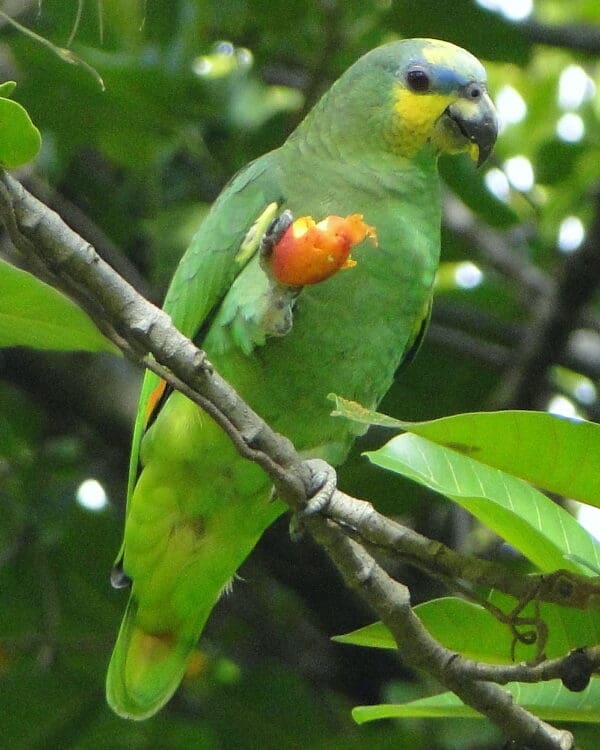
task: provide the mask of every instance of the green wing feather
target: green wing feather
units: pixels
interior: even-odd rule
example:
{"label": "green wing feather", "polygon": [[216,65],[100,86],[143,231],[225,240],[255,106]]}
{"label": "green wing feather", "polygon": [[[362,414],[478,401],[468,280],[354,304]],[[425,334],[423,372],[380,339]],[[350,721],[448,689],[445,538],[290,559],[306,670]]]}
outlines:
{"label": "green wing feather", "polygon": [[[280,199],[275,181],[268,179],[276,174],[273,166],[277,152],[271,152],[250,163],[236,174],[224,188],[190,243],[173,276],[163,307],[170,316],[175,326],[186,336],[194,338],[227,292],[234,280],[252,256],[252,248],[240,257],[240,247],[257,221],[261,229],[265,223],[260,221],[270,203]],[[150,396],[159,383],[159,377],[150,371],[146,371],[141,390],[133,435],[129,470],[127,498],[131,497],[139,472],[139,451],[145,429]],[[261,238],[256,232],[254,238],[257,242]],[[121,548],[117,560],[123,556]]]}
{"label": "green wing feather", "polygon": [[[190,337],[196,337],[221,301],[236,277],[252,257],[270,215],[265,209],[279,197],[277,189],[269,174],[275,155],[268,154],[249,165],[234,177],[221,194],[191,242],[176,271],[163,306],[181,332]],[[128,718],[142,719],[155,713],[168,699],[181,681],[189,655],[197,640],[197,631],[202,625],[203,611],[206,617],[220,594],[220,587],[207,589],[190,633],[183,629],[178,632],[154,633],[138,624],[138,603],[134,595],[130,597],[109,667],[107,678],[107,700],[116,712]],[[131,507],[131,500],[139,478],[140,449],[146,432],[147,414],[151,394],[161,381],[154,373],[147,371],[144,378],[134,430],[128,486],[127,517]],[[247,541],[240,540],[238,565],[256,542],[258,530],[247,534]],[[125,550],[125,539],[116,561],[117,571],[121,567]],[[158,531],[157,540],[170,534],[168,523]],[[165,403],[178,402],[179,394],[171,394]],[[172,514],[172,508],[167,504],[163,515],[168,520]],[[216,572],[215,577],[227,580],[227,573]],[[178,406],[181,413],[190,407],[189,403]],[[274,507],[270,515],[280,513]],[[218,445],[219,436],[215,436],[214,444]],[[256,221],[259,225],[252,231]]]}

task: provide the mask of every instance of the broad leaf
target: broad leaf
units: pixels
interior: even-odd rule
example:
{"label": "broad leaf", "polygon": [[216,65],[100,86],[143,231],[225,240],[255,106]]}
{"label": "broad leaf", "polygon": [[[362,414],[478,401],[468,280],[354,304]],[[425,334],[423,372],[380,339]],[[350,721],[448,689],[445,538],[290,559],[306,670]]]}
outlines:
{"label": "broad leaf", "polygon": [[0,166],[10,169],[15,168],[32,160],[37,154],[41,145],[41,137],[39,131],[30,118],[27,112],[20,104],[5,97],[14,91],[14,82],[5,82],[0,89]]}
{"label": "broad leaf", "polygon": [[412,423],[402,421],[392,417],[370,409],[355,401],[345,399],[333,393],[329,393],[327,398],[335,403],[335,409],[331,412],[331,416],[340,416],[362,424],[386,427],[404,431],[408,430]]}
{"label": "broad leaf", "polygon": [[[589,686],[584,691],[577,693],[569,691],[557,680],[536,684],[512,683],[502,688],[512,695],[515,702],[545,720],[583,722],[600,722],[600,679],[591,679]],[[443,693],[438,695],[398,705],[391,704],[355,707],[352,712],[354,720],[360,724],[378,719],[399,718],[426,718],[457,717],[484,718],[473,709],[464,705],[453,693]]]}
{"label": "broad leaf", "polygon": [[410,426],[410,431],[423,437],[526,480],[539,487],[555,493],[600,507],[600,424],[563,417],[545,412],[505,411],[456,415]]}
{"label": "broad leaf", "polygon": [[600,548],[590,535],[561,507],[520,479],[414,434],[405,434],[394,438],[378,450],[366,454],[373,463],[403,475],[452,499],[474,515],[527,557],[544,572],[563,568],[590,575],[592,571],[567,556],[575,554],[597,566],[600,561]]}
{"label": "broad leaf", "polygon": [[[510,628],[496,618],[482,606],[456,597],[445,597],[415,606],[414,611],[433,637],[445,647],[460,654],[464,657],[483,662],[501,664],[510,664],[513,638]],[[550,604],[541,604],[539,615],[549,630],[543,653],[548,658],[562,657],[574,649],[600,642],[600,611],[578,610]],[[396,645],[390,632],[380,621],[333,639],[339,642],[366,647],[396,649]],[[515,653],[515,661],[526,661],[537,657],[537,648],[535,644],[527,646],[518,643]],[[492,603],[507,613],[516,605],[515,600],[495,592],[489,597]],[[533,609],[530,605],[521,615],[534,616]],[[519,630],[531,630],[531,625]]]}
{"label": "broad leaf", "polygon": [[391,633],[387,627],[381,622],[376,622],[345,634],[331,637],[333,641],[349,645],[354,645],[364,647],[378,648],[392,650],[396,650],[397,646]]}
{"label": "broad leaf", "polygon": [[102,335],[86,314],[73,302],[55,289],[26,272],[0,260],[0,347],[26,346],[40,349],[59,350],[74,350],[119,352],[112,343]]}
{"label": "broad leaf", "polygon": [[10,98],[16,87],[16,81],[6,81],[0,85],[0,97],[6,98]]}
{"label": "broad leaf", "polygon": [[332,414],[363,423],[390,427],[413,433],[477,460],[481,463],[500,469],[525,480],[536,486],[563,496],[600,507],[600,425],[580,419],[572,419],[544,412],[516,411],[465,413],[425,422],[404,422],[367,409],[358,404],[332,395],[337,407]]}

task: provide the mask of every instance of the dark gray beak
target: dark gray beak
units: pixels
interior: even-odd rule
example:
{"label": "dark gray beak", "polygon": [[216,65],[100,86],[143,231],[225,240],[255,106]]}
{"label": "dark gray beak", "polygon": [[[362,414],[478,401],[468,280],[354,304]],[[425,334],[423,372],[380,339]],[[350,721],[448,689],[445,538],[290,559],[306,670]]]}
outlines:
{"label": "dark gray beak", "polygon": [[478,167],[485,162],[492,152],[498,133],[498,122],[495,108],[487,92],[483,93],[477,102],[471,100],[461,99],[448,107],[447,114],[456,124],[463,136],[472,144],[471,155]]}

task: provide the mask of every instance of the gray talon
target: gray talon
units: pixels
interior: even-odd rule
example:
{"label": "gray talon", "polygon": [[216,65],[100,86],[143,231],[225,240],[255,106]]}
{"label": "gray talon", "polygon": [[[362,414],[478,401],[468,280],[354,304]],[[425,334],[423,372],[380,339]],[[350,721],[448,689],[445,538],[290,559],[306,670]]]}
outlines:
{"label": "gray talon", "polygon": [[335,471],[331,466],[321,459],[312,459],[307,462],[312,473],[310,490],[310,495],[304,507],[292,515],[289,528],[289,533],[292,540],[297,541],[302,538],[304,532],[303,525],[304,519],[323,512],[327,507],[337,487],[337,476]]}
{"label": "gray talon", "polygon": [[335,471],[331,466],[321,459],[313,459],[308,462],[312,473],[312,481],[310,490],[311,495],[307,502],[305,507],[299,512],[304,516],[314,515],[323,511],[329,503],[337,485],[337,476]]}
{"label": "gray talon", "polygon": [[260,239],[259,248],[259,263],[269,282],[268,288],[260,301],[261,307],[260,313],[257,317],[260,327],[266,336],[283,337],[291,331],[293,323],[293,307],[302,288],[281,283],[274,275],[271,266],[271,256],[274,248],[281,239],[293,221],[293,214],[287,208],[280,215],[273,219]]}
{"label": "gray talon", "polygon": [[274,247],[281,239],[286,231],[293,222],[293,216],[291,212],[286,209],[270,223],[260,241],[260,254],[261,260],[269,257]]}

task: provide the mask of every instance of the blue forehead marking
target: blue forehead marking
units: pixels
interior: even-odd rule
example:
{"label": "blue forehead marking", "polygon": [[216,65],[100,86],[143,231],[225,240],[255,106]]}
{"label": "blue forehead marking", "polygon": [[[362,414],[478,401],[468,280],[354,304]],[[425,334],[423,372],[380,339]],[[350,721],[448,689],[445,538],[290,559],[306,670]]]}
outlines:
{"label": "blue forehead marking", "polygon": [[453,69],[441,66],[432,66],[430,70],[432,74],[435,89],[444,93],[449,93],[467,85],[471,79]]}

